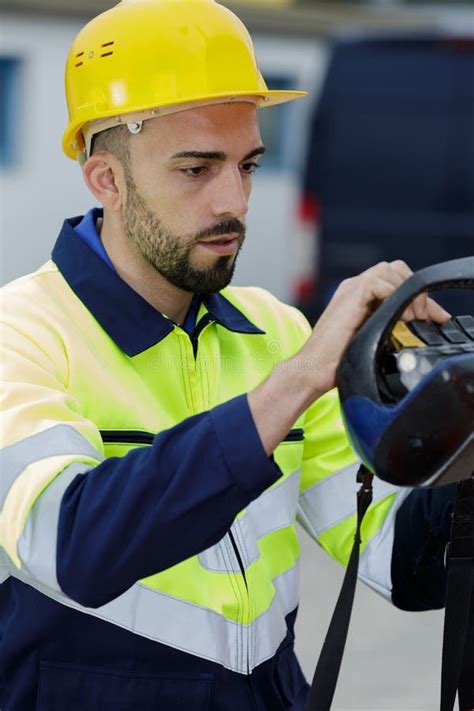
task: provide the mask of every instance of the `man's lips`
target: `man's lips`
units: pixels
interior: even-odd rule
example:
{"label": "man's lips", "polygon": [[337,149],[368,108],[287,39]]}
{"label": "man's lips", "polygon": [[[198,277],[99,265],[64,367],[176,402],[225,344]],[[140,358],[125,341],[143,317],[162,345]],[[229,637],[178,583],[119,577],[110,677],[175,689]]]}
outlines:
{"label": "man's lips", "polygon": [[198,241],[201,243],[217,242],[232,241],[236,239],[237,235],[237,233],[228,233],[230,234],[218,235],[214,236]]}
{"label": "man's lips", "polygon": [[218,254],[225,255],[231,254],[235,252],[239,245],[239,237],[235,234],[227,235],[217,236],[204,240],[199,241],[198,244]]}

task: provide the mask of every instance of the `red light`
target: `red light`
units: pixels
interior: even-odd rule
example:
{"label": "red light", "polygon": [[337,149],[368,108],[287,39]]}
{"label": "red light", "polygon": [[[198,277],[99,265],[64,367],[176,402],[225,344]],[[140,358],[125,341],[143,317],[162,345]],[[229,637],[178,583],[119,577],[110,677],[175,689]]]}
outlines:
{"label": "red light", "polygon": [[295,302],[299,304],[310,302],[314,295],[316,290],[316,279],[312,276],[303,276],[295,280],[293,291]]}
{"label": "red light", "polygon": [[474,37],[470,36],[453,36],[441,41],[441,44],[456,52],[474,52]]}
{"label": "red light", "polygon": [[304,223],[312,223],[316,222],[319,223],[321,218],[321,204],[317,197],[309,193],[303,193],[298,205],[298,218]]}

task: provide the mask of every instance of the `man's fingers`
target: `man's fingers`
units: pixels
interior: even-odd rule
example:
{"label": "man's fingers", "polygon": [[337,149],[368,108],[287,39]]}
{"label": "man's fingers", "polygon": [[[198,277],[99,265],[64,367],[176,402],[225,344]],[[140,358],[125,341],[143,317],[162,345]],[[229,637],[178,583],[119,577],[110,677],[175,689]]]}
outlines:
{"label": "man's fingers", "polygon": [[418,296],[403,313],[401,318],[403,321],[418,320],[431,320],[438,323],[444,323],[451,319],[451,315],[435,301],[426,295],[420,295],[425,297],[422,302]]}
{"label": "man's fingers", "polygon": [[417,320],[417,319],[413,310],[411,307],[408,307],[402,314],[400,318],[401,321],[408,322],[413,320]]}
{"label": "man's fingers", "polygon": [[369,303],[380,302],[386,299],[394,292],[397,287],[394,283],[381,276],[373,277],[368,284],[369,293],[364,295],[364,300]]}
{"label": "man's fingers", "polygon": [[396,272],[402,279],[404,281],[414,274],[409,266],[402,260],[395,260],[389,263],[390,268]]}
{"label": "man's fingers", "polygon": [[424,320],[429,318],[428,309],[428,296],[425,292],[416,297],[412,303],[411,307],[415,315],[415,319]]}
{"label": "man's fingers", "polygon": [[[412,276],[413,272],[407,264],[402,260],[395,260],[391,262],[383,262],[376,265],[368,272],[373,270],[373,275],[377,274],[377,282],[378,286],[375,287],[375,293],[381,293],[385,292],[385,296],[377,296],[376,298],[386,299],[399,286],[410,277]],[[449,313],[435,301],[429,297],[425,292],[416,297],[403,313],[402,320],[431,320],[441,323],[447,322],[451,317]],[[380,279],[385,283],[385,287],[381,287]],[[392,285],[391,290],[388,286],[388,283]]]}
{"label": "man's fingers", "polygon": [[444,323],[451,319],[452,315],[431,298],[427,298],[427,318],[436,322]]}
{"label": "man's fingers", "polygon": [[[425,293],[417,296],[404,313],[409,315],[412,319],[425,320],[432,320],[436,322],[443,323],[449,320],[452,316],[447,311]],[[413,273],[407,264],[401,260],[396,260],[389,265],[402,277],[404,281],[410,277]]]}
{"label": "man's fingers", "polygon": [[431,320],[438,323],[444,323],[451,319],[451,314],[448,312],[435,301],[426,294],[422,294],[417,297],[404,312],[401,319],[405,321],[414,320]]}
{"label": "man's fingers", "polygon": [[[409,266],[401,260],[396,260],[392,262],[381,262],[368,269],[359,276],[344,280],[338,288],[337,295],[346,299],[350,299],[353,304],[358,302],[359,312],[358,318],[363,320],[369,316],[380,303],[390,297],[396,289],[410,277],[413,273]],[[450,319],[451,315],[425,293],[421,293],[406,307],[401,319],[405,321],[418,320],[430,320],[440,323],[444,323]]]}

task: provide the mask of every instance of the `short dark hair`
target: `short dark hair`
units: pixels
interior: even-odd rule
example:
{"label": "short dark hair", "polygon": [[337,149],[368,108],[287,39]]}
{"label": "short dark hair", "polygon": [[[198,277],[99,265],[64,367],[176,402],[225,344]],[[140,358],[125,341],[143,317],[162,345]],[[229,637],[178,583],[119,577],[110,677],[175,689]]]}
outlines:
{"label": "short dark hair", "polygon": [[125,166],[128,161],[130,156],[128,143],[131,135],[126,125],[122,125],[109,128],[94,135],[92,139],[91,146],[90,155],[103,151],[109,152],[113,155]]}

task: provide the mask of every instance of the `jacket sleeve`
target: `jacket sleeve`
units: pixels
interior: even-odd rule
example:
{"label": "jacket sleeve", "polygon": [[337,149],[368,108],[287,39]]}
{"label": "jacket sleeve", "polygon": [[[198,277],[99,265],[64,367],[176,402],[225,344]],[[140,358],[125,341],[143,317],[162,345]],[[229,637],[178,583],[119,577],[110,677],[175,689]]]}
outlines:
{"label": "jacket sleeve", "polygon": [[152,445],[132,450],[122,458],[105,458],[100,434],[95,424],[82,415],[80,403],[73,400],[67,390],[67,363],[59,343],[56,352],[46,353],[37,343],[10,326],[4,327],[2,340],[3,402],[3,432],[0,499],[1,507],[0,540],[10,562],[10,573],[53,597],[67,596],[87,607],[97,607],[115,598],[140,579],[156,573],[211,546],[223,537],[237,514],[282,474],[272,459],[266,456],[244,395],[186,420],[156,436]]}
{"label": "jacket sleeve", "polygon": [[412,491],[403,503],[396,515],[394,543],[391,567],[393,584],[392,597],[393,603],[401,609],[415,611],[441,608],[445,606],[447,575],[445,560],[446,547],[449,542],[452,516],[456,494],[456,484],[451,484],[429,490],[421,488]]}

